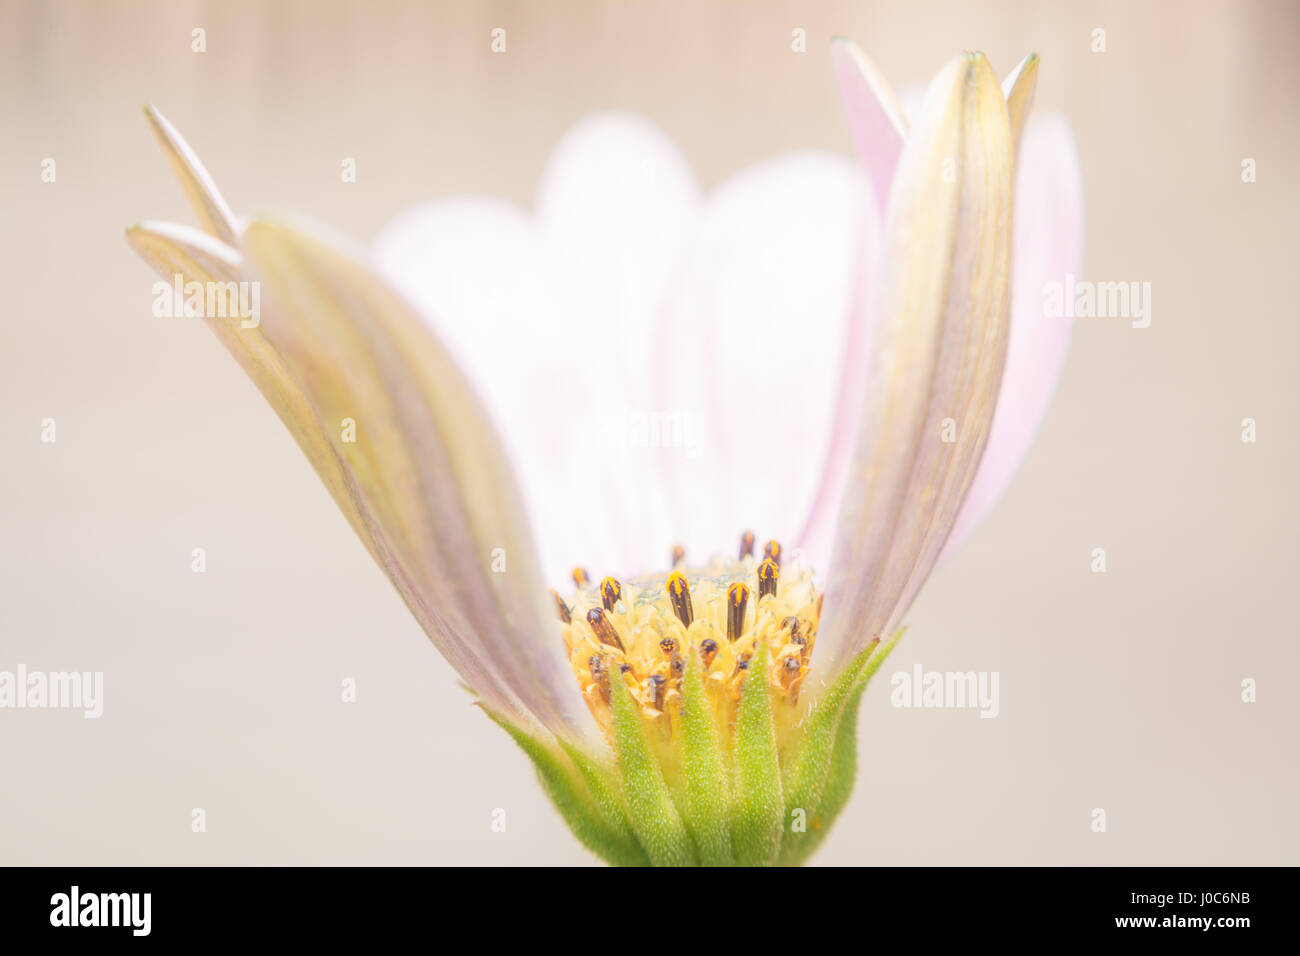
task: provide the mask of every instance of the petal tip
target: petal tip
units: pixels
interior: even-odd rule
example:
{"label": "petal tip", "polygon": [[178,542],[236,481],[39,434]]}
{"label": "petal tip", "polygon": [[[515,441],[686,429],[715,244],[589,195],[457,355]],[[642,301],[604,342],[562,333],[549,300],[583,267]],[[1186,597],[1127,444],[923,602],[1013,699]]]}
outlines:
{"label": "petal tip", "polygon": [[238,245],[238,229],[234,215],[217,188],[215,183],[190,146],[176,129],[151,102],[143,106],[143,111],[171,164],[194,211],[205,231],[229,245]]}
{"label": "petal tip", "polygon": [[835,37],[831,45],[831,63],[842,106],[857,153],[872,183],[879,209],[884,210],[893,174],[907,131],[907,119],[894,91],[880,72],[857,44],[843,37]]}

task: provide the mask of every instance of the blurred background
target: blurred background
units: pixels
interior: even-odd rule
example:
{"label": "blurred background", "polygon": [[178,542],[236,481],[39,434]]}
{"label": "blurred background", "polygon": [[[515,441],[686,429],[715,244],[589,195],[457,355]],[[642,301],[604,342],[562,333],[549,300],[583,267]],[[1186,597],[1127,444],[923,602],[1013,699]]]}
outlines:
{"label": "blurred background", "polygon": [[[153,275],[128,249],[121,230],[141,218],[193,221],[139,110],[154,101],[190,139],[236,210],[299,209],[364,242],[402,208],[432,197],[481,191],[529,205],[549,150],[578,117],[616,107],[645,113],[676,139],[706,188],[759,159],[806,146],[849,151],[826,51],[833,34],[853,37],[897,84],[924,82],[957,50],[984,49],[1001,72],[1035,49],[1042,57],[1036,108],[1064,110],[1077,133],[1087,192],[1087,277],[1152,282],[1152,325],[1082,319],[1044,431],[1000,507],[921,595],[908,636],[886,669],[998,670],[1002,712],[894,710],[882,677],[865,698],[859,786],[819,864],[1300,864],[1297,652],[1298,312],[1294,287],[1300,172],[1299,4],[1292,2],[849,2],[77,3],[0,1],[0,264],[8,304],[0,338],[0,668],[104,671],[104,717],[85,721],[78,711],[0,710],[0,864],[590,863],[543,797],[525,757],[475,709],[361,546],[280,424],[203,325],[151,317]],[[358,182],[340,183],[341,157],[358,157]],[[508,30],[508,54],[489,52],[494,27]],[[190,572],[191,548],[207,549],[207,574]],[[342,679],[357,681],[357,703],[339,703]],[[1108,573],[1090,572],[1093,548],[1106,548]],[[792,29],[806,29],[807,54],[791,54]],[[490,832],[493,809],[507,810],[507,832]],[[57,160],[57,182],[41,182],[42,159]],[[44,418],[57,420],[57,443],[40,441]],[[1257,182],[1242,183],[1242,159],[1256,159]],[[1257,421],[1258,441],[1242,443],[1242,419]],[[191,832],[194,807],[206,810],[207,832]],[[193,29],[206,30],[206,53],[191,52]],[[1241,702],[1246,678],[1257,681],[1258,702]],[[1106,810],[1106,833],[1092,832],[1093,808]],[[1105,29],[1106,52],[1092,52],[1094,29]]]}

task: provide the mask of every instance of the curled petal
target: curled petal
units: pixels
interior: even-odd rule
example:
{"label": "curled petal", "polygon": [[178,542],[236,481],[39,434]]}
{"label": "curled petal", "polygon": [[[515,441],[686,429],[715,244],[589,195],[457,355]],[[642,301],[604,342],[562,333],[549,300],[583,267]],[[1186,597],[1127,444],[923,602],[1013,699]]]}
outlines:
{"label": "curled petal", "polygon": [[979,53],[957,57],[934,81],[909,136],[892,187],[881,256],[891,266],[880,278],[866,404],[839,514],[827,592],[824,631],[831,656],[841,665],[873,638],[894,627],[934,565],[956,519],[987,441],[1007,348],[1013,152],[1007,103],[987,60]]}
{"label": "curled petal", "polygon": [[1076,147],[1068,123],[1059,114],[1033,118],[1027,125],[1017,158],[1012,317],[1012,328],[1002,385],[989,441],[975,479],[943,555],[953,553],[994,507],[1017,471],[1044,418],[1063,369],[1072,330],[1072,319],[1044,315],[1043,294],[1047,282],[1065,283],[1067,275],[1080,275],[1083,260],[1084,206],[1082,175]]}
{"label": "curled petal", "polygon": [[[361,532],[361,517],[354,505],[355,497],[346,468],[331,450],[327,435],[311,413],[311,406],[260,327],[245,327],[239,317],[203,316],[206,323],[266,399],[294,437],[354,528]],[[149,222],[128,227],[127,238],[131,246],[168,283],[178,274],[187,282],[235,282],[248,280],[242,255],[215,237],[189,226]]]}
{"label": "curled petal", "polygon": [[[1072,326],[1071,318],[1044,318],[1041,305],[1044,284],[1081,271],[1083,240],[1083,192],[1077,152],[1067,123],[1059,115],[1028,120],[1039,66],[1037,54],[1029,54],[1003,79],[1002,88],[1007,101],[1013,143],[1018,144],[1011,317],[1012,323],[1003,382],[990,438],[976,477],[942,556],[951,555],[992,509],[1015,474],[1045,414],[1064,363]],[[855,309],[840,387],[840,399],[822,481],[798,543],[819,567],[824,567],[830,550],[834,516],[844,486],[851,443],[861,412],[861,380],[866,364],[852,343],[870,334],[868,296],[861,295]],[[905,128],[905,116],[919,113],[926,88],[905,85],[894,98],[864,55],[845,40],[834,50],[845,109],[864,163],[878,162],[882,152],[867,150],[857,130],[865,124],[863,118],[891,115],[901,109],[900,128]],[[871,276],[864,272],[864,288],[870,289]]]}
{"label": "curled petal", "polygon": [[268,294],[260,325],[248,326],[238,318],[204,318],[283,420],[347,518],[436,645],[491,710],[522,723],[535,720],[559,735],[575,737],[582,707],[554,638],[554,621],[537,568],[528,522],[495,432],[448,352],[397,296],[354,259],[288,226],[260,220],[239,236],[236,220],[192,150],[160,113],[146,111],[206,231],[150,222],[129,228],[128,241],[165,280],[263,283]]}
{"label": "curled petal", "polygon": [[[537,566],[529,525],[503,450],[478,401],[438,340],[396,295],[350,257],[288,225],[255,219],[242,237],[253,275],[264,284],[264,330],[307,398],[350,477],[364,523],[362,539],[442,653],[492,709],[520,717],[531,715],[555,733],[570,735],[576,728],[576,692],[556,648],[552,609]],[[343,428],[346,418],[355,423],[354,441]]]}
{"label": "curled petal", "polygon": [[[490,429],[483,428],[473,400],[453,370],[440,369],[441,425],[429,426],[436,413],[417,404],[424,399],[418,385],[403,386],[398,378],[385,379],[377,358],[359,353],[340,358],[339,346],[360,347],[357,337],[326,341],[360,313],[398,327],[408,321],[393,312],[402,306],[358,265],[286,228],[260,224],[246,236],[247,246],[269,262],[272,275],[261,277],[278,305],[263,310],[263,325],[245,329],[237,318],[205,319],[283,420],[351,524],[445,656],[489,706],[523,724],[531,715],[559,734],[575,731],[572,683],[549,654],[553,623],[540,598],[544,593],[531,562],[531,544]],[[128,229],[128,241],[167,281],[179,273],[188,282],[259,281],[240,254],[209,235],[189,227],[145,223]],[[400,357],[378,346],[394,375],[394,362],[427,360],[436,343],[405,342],[420,352]],[[429,497],[422,490],[433,474],[417,470],[440,461],[446,481]],[[502,547],[506,573],[491,573],[492,548]],[[348,416],[356,422],[356,442],[345,442],[340,425]],[[313,310],[319,329],[303,332],[303,309]],[[469,501],[460,502],[458,481],[474,486]],[[413,437],[402,430],[417,420],[429,428]],[[330,269],[330,285],[319,275]]]}

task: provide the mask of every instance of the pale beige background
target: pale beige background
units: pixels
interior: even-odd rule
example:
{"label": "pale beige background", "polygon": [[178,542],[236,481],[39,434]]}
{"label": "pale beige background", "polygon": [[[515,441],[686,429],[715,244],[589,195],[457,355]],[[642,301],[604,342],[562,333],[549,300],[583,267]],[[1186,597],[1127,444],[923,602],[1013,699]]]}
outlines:
{"label": "pale beige background", "polygon": [[[803,146],[849,149],[824,51],[835,32],[856,38],[897,82],[922,81],[959,48],[984,48],[1002,70],[1032,48],[1043,54],[1039,105],[1066,110],[1078,133],[1087,188],[1089,277],[1153,282],[1153,325],[1141,331],[1115,320],[1081,320],[1054,409],[1012,492],[967,548],[926,588],[893,666],[1001,671],[1002,716],[893,710],[882,680],[863,706],[864,764],[854,798],[819,863],[1300,863],[1297,760],[1297,297],[1297,5],[1293,3],[656,3],[387,4],[273,3],[0,3],[0,259],[6,304],[0,328],[0,666],[105,671],[106,714],[97,722],[69,712],[0,711],[0,863],[582,863],[588,860],[540,794],[524,757],[474,709],[339,515],[285,431],[202,325],[149,317],[151,274],[127,249],[120,230],[136,218],[190,219],[139,111],[152,99],[189,135],[237,208],[301,210],[363,240],[407,203],[472,190],[529,202],[547,152],[575,118],[601,107],[645,111],[680,142],[706,185],[759,158]],[[359,158],[359,183],[339,183],[340,157]],[[508,28],[509,54],[489,54],[488,32]],[[1107,548],[1109,573],[1089,573],[1091,548]],[[342,678],[358,680],[359,703],[339,704]],[[58,443],[39,443],[43,417],[57,418]],[[1239,702],[1244,677],[1258,679],[1259,703]],[[1258,420],[1258,444],[1239,441],[1242,418]],[[189,554],[205,546],[209,573],[191,574]],[[206,808],[208,833],[190,832],[191,807]],[[793,27],[807,29],[809,52],[789,52]],[[192,27],[207,28],[207,53],[190,53]],[[1106,28],[1108,52],[1089,52],[1091,28]],[[1092,808],[1106,808],[1109,832],[1089,832]],[[488,831],[494,807],[508,810],[508,833]],[[39,182],[42,158],[57,159],[57,184]],[[1239,181],[1245,156],[1258,160],[1258,183]]]}

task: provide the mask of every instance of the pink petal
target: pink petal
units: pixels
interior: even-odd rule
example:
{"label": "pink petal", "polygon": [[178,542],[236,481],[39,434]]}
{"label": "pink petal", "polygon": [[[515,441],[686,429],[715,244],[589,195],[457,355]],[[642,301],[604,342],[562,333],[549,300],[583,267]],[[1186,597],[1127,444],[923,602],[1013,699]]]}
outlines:
{"label": "pink petal", "polygon": [[1064,283],[1066,274],[1080,275],[1084,245],[1084,205],[1082,176],[1077,150],[1069,125],[1059,113],[1029,118],[1020,147],[1016,182],[1011,335],[1007,360],[990,438],[974,482],[944,552],[945,557],[956,550],[999,500],[1021,463],[1044,418],[1063,367],[1072,329],[1072,319],[1043,316],[1044,285],[1052,281]]}
{"label": "pink petal", "polygon": [[884,213],[895,168],[902,151],[907,125],[903,111],[891,87],[856,45],[844,38],[836,38],[831,47],[832,63],[850,133],[873,190],[879,213]]}

